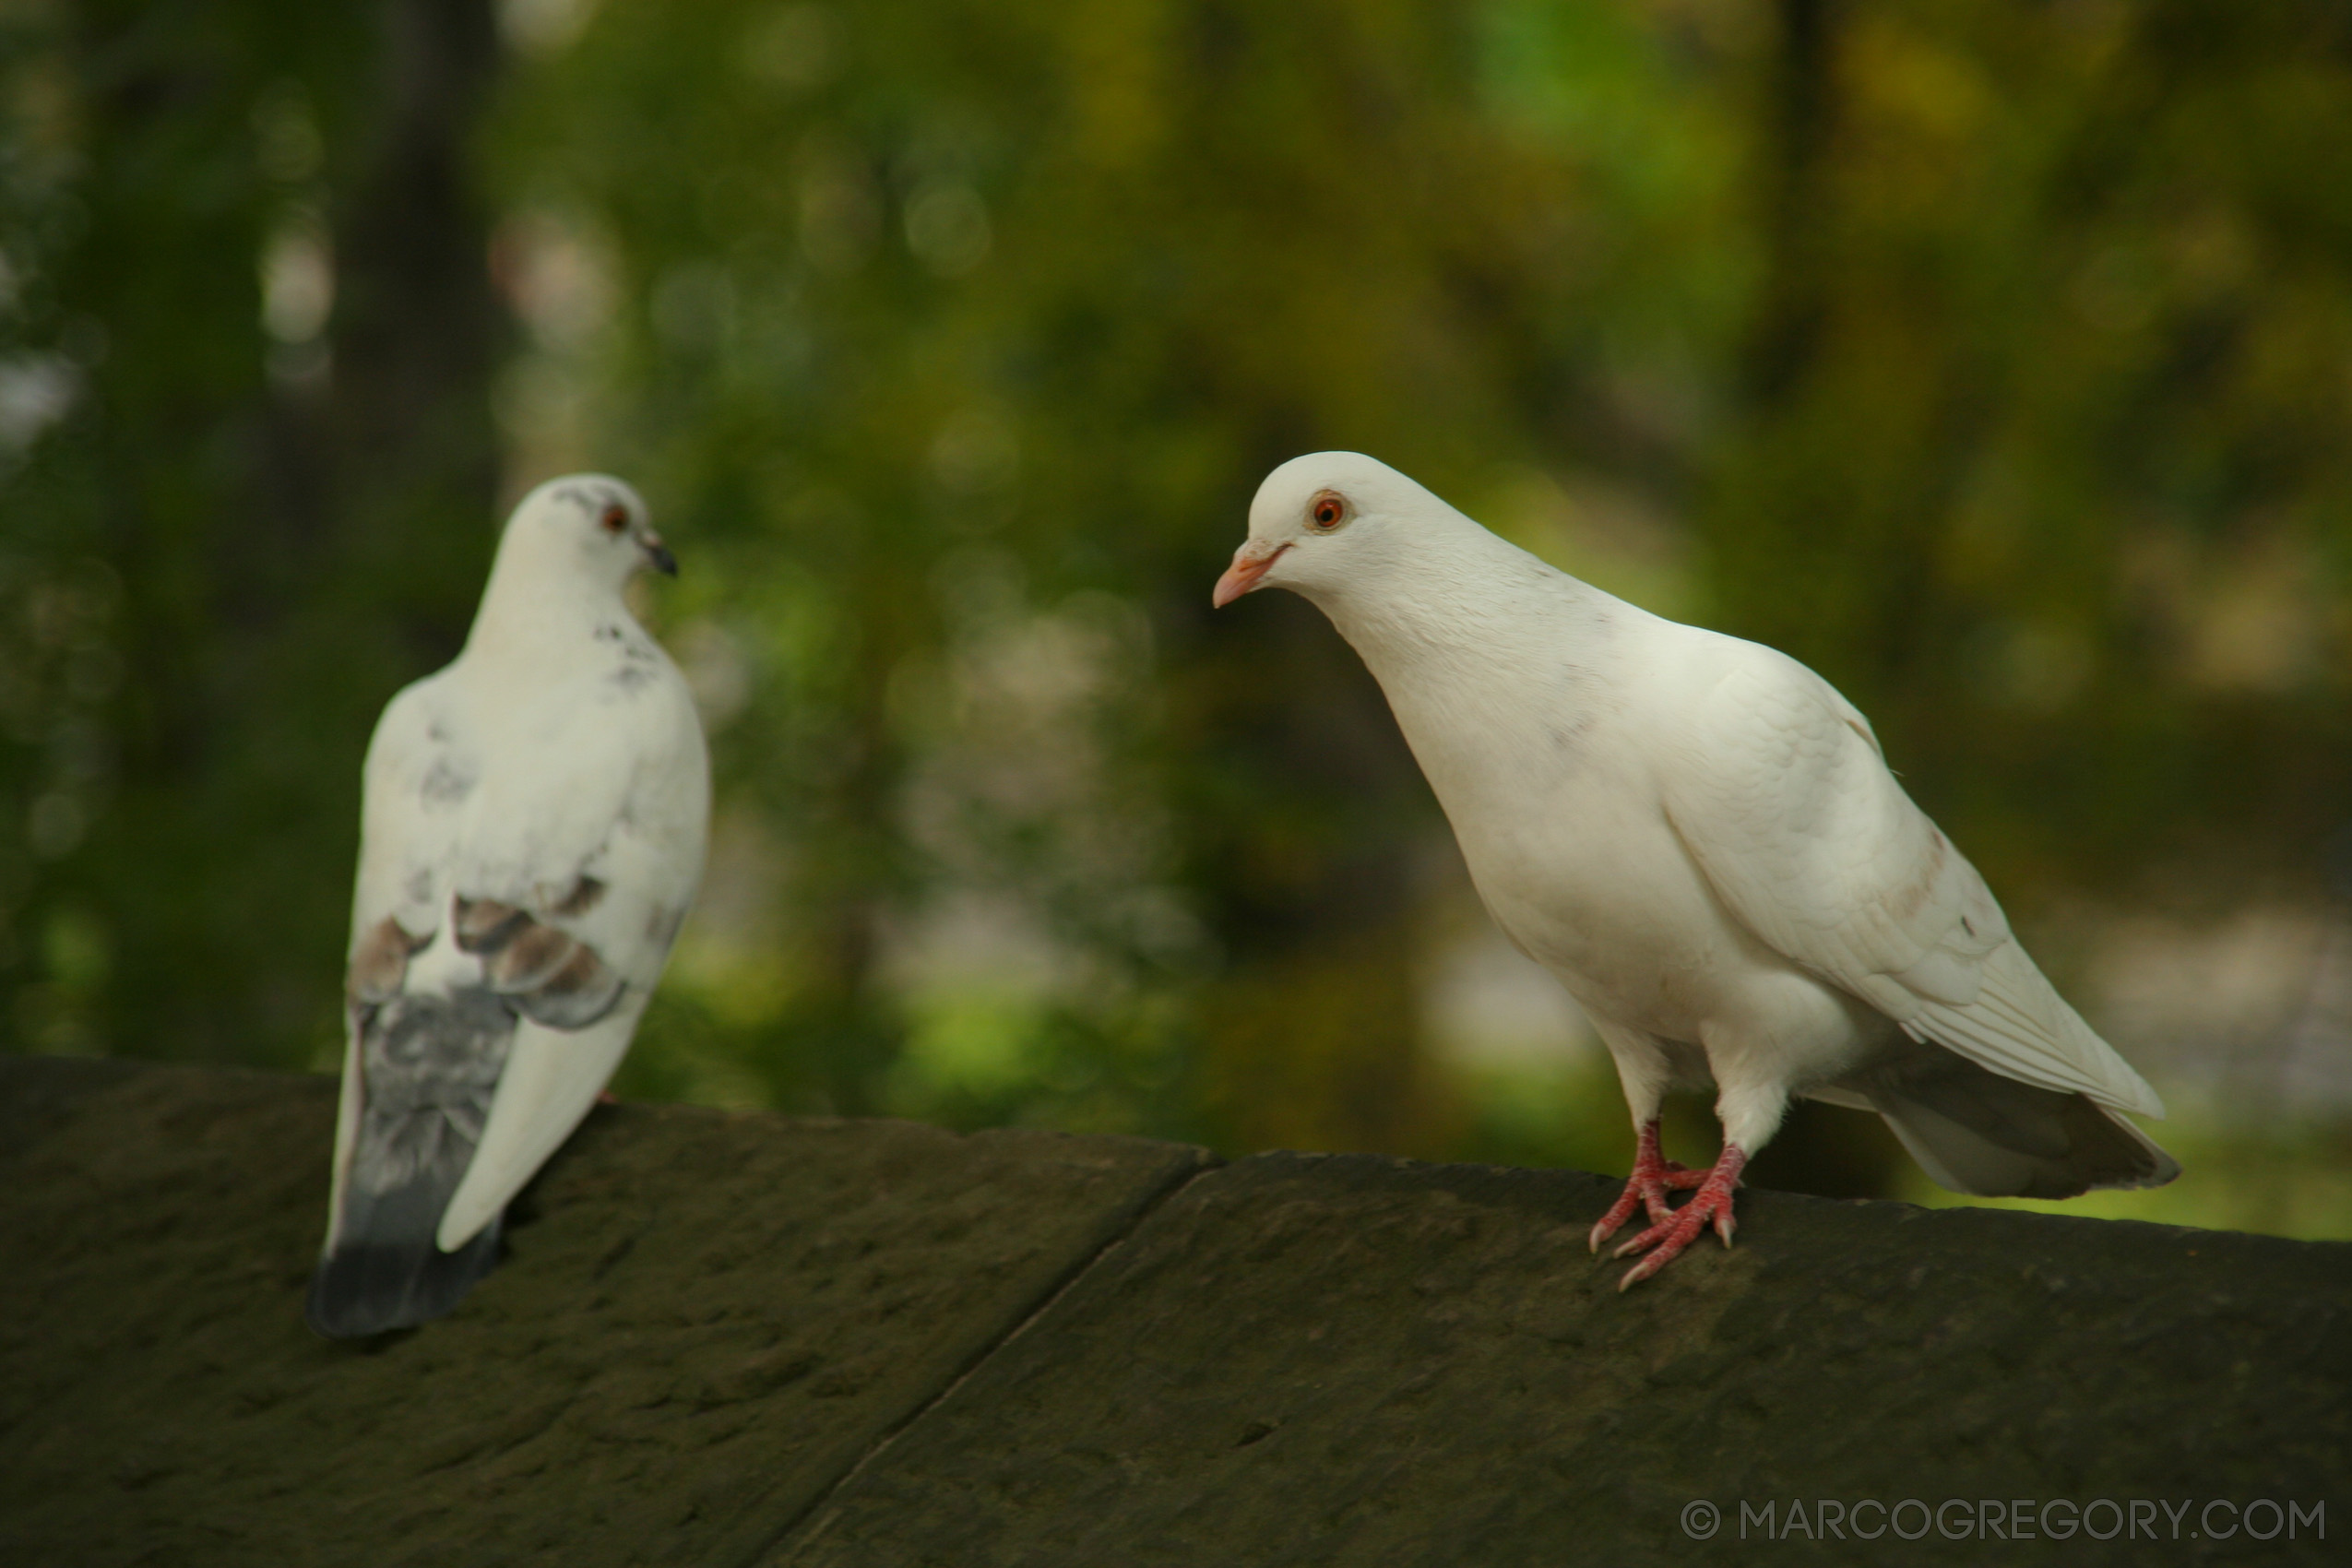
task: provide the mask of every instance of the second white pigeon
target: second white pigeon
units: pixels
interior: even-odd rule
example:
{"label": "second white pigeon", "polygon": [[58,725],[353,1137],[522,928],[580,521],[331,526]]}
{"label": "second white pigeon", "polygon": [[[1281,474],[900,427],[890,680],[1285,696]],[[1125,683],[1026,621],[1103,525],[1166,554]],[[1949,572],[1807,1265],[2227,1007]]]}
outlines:
{"label": "second white pigeon", "polygon": [[[2158,1186],[2180,1170],[2123,1114],[2163,1115],[2157,1095],[2062,999],[2018,944],[1986,883],[1896,782],[1866,719],[1822,677],[1775,649],[1657,617],[1549,566],[1373,458],[1336,451],[1293,458],[1266,478],[1250,508],[1249,535],[1212,595],[1218,607],[1259,587],[1289,588],[1319,605],[1374,674],[1453,827],[1477,888],[1507,938],[1562,981],[1611,1051],[1633,1118],[1637,1156],[1623,1194],[1592,1229],[1594,1249],[1639,1212],[1650,1222],[1616,1251],[1645,1253],[1620,1288],[1654,1274],[1711,1225],[1728,1245],[1740,1170],[1776,1132],[1792,1094],[1878,1112],[1933,1181],[1963,1194],[2062,1198],[2096,1188]],[[1661,1158],[1657,1115],[1669,1088],[1713,1087],[1724,1137],[1712,1170],[1692,1171]]]}
{"label": "second white pigeon", "polygon": [[469,642],[452,665],[398,693],[383,714],[365,759],[361,853],[347,978],[347,1039],[327,1235],[308,1298],[307,1318],[319,1334],[348,1338],[415,1324],[446,1313],[495,1262],[504,1208],[589,1111],[625,1051],[695,895],[703,867],[710,792],[706,740],[682,673],[626,608],[623,589],[642,568],[677,569],[636,492],[615,478],[582,474],[544,483],[527,496],[507,523]]}

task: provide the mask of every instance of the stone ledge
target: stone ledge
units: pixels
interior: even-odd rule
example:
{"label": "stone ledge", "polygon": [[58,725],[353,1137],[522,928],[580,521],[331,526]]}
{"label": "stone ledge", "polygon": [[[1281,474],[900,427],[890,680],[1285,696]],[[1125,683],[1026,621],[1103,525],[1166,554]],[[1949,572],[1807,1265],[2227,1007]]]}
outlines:
{"label": "stone ledge", "polygon": [[1015,1131],[962,1136],[907,1123],[795,1120],[683,1108],[602,1106],[518,1204],[505,1263],[448,1320],[361,1347],[320,1341],[303,1325],[300,1298],[324,1219],[332,1080],[232,1071],[0,1060],[0,1104],[41,1106],[46,1126],[0,1121],[0,1562],[69,1564],[708,1563],[759,1556],[876,1443],[939,1395],[1206,1157],[1183,1146]]}
{"label": "stone ledge", "polygon": [[[300,1295],[323,1212],[330,1083],[233,1071],[0,1060],[0,1561],[88,1563],[785,1563],[1557,1564],[1744,1560],[1738,1503],[2139,1499],[2326,1502],[2338,1541],[2352,1531],[2352,1247],[2127,1223],[1744,1193],[1740,1247],[1701,1249],[1627,1295],[1581,1239],[1617,1183],[1573,1172],[1431,1166],[1366,1156],[1264,1155],[1222,1168],[1184,1146],[627,1106],[602,1108],[520,1205],[508,1261],[450,1320],[362,1350],[316,1341],[301,1326]],[[1845,1562],[2326,1560],[2308,1526],[2289,1540],[1788,1540],[1768,1550]],[[1680,1526],[1691,1501],[1712,1500],[1731,1521],[1706,1544]]]}

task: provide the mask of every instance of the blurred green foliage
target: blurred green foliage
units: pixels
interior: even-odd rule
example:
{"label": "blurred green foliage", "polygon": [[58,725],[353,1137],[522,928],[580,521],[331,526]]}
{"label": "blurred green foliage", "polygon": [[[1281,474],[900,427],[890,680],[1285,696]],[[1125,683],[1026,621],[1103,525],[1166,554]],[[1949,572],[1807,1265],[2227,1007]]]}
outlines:
{"label": "blurred green foliage", "polygon": [[[1475,917],[1442,822],[1357,660],[1303,602],[1265,594],[1212,618],[1206,598],[1265,469],[1318,446],[1373,451],[1544,555],[1654,608],[1773,642],[1814,664],[1871,712],[1897,765],[2066,971],[2069,898],[2209,908],[2326,896],[2318,849],[2346,817],[2352,539],[2352,14],[2315,1],[1570,0],[876,0],[856,6],[754,0],[398,0],[369,9],[8,0],[0,26],[0,1044],[298,1064],[332,1063],[359,755],[382,700],[456,650],[505,497],[570,467],[622,471],[647,493],[686,569],[646,601],[703,697],[720,776],[707,893],[618,1087],[727,1102],[1613,1168],[1623,1157],[1622,1105],[1597,1058],[1466,1065],[1432,1050],[1428,995]],[[1812,1112],[1777,1179],[1826,1191],[1885,1190],[1896,1165],[1862,1120]],[[2299,1168],[2342,1170],[2341,1144],[2299,1132]]]}
{"label": "blurred green foliage", "polygon": [[[300,6],[14,5],[0,11],[5,305],[0,311],[0,822],[5,1041],[20,1047],[303,1064],[336,1027],[343,902],[356,847],[357,760],[388,692],[453,652],[488,562],[498,449],[487,396],[500,316],[481,264],[486,228],[457,146],[488,84],[495,41],[484,13],[432,81],[402,77],[367,16]],[[418,18],[422,32],[466,24],[457,15]]]}

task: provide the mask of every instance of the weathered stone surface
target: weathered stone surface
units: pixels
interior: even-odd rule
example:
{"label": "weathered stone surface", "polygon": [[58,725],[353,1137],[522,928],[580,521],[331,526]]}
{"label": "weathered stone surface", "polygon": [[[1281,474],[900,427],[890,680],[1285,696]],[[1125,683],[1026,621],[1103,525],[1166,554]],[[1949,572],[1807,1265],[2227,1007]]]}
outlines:
{"label": "weathered stone surface", "polygon": [[[2334,1562],[2352,1527],[2352,1247],[2086,1220],[1742,1194],[1740,1247],[1705,1245],[1629,1295],[1582,1239],[1617,1183],[1577,1174],[1431,1166],[1365,1157],[1262,1156],[1218,1170],[1180,1146],[621,1107],[601,1109],[518,1207],[509,1259],[451,1319],[363,1348],[322,1343],[302,1327],[301,1293],[323,1220],[331,1084],[267,1075],[0,1058],[0,1564],[689,1563],[721,1565],[1565,1565],[1707,1562]],[[2152,1512],[2118,1538],[1988,1541],[1979,1505],[2103,1500]],[[1919,1539],[1821,1538],[1820,1500],[1966,1505]],[[2325,1504],[2334,1538],[2203,1538],[2205,1503]],[[1805,1504],[1804,1537],[1740,1540],[1742,1502],[1786,1537],[1790,1503]],[[1722,1511],[1709,1541],[1682,1529],[1695,1499]]]}
{"label": "weathered stone surface", "polygon": [[[1415,1165],[1373,1158],[1276,1155],[1202,1175],[1162,1206],[1023,1332],[853,1476],[767,1562],[802,1568],[858,1564],[1458,1564],[1472,1568],[1717,1561],[1969,1562],[2340,1561],[2352,1533],[2352,1248],[2123,1223],[1743,1193],[1739,1248],[1698,1248],[1650,1284],[1619,1295],[1621,1265],[1592,1259],[1583,1238],[1618,1184],[1580,1174]],[[2194,1539],[2196,1511],[2104,1544],[2079,1531],[2064,1540],[1988,1540],[1978,1500],[2101,1500],[2326,1502],[2327,1543],[2307,1524],[2271,1541]],[[1917,1541],[1898,1540],[1872,1513],[1878,1539],[1816,1539],[1819,1500],[1967,1503]],[[1759,1523],[1740,1540],[1740,1502],[1756,1509],[1802,1500],[1808,1534],[1765,1544]],[[1723,1510],[1719,1531],[1704,1544],[1683,1532],[1684,1505],[1703,1498]]]}
{"label": "weathered stone surface", "polygon": [[742,1563],[760,1556],[880,1439],[924,1408],[1205,1158],[1182,1146],[1027,1133],[960,1136],[910,1123],[801,1121],[683,1109],[602,1107],[517,1207],[507,1260],[450,1319],[362,1348],[318,1341],[303,1326],[301,1297],[324,1220],[333,1084],[273,1075],[0,1058],[0,1563],[110,1564]]}

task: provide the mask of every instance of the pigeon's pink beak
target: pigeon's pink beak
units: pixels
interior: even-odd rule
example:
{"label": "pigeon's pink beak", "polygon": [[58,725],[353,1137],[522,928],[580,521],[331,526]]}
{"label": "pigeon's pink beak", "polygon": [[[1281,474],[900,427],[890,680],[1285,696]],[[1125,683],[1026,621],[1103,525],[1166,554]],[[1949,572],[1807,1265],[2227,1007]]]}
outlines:
{"label": "pigeon's pink beak", "polygon": [[1212,596],[1212,608],[1221,608],[1255,588],[1281,553],[1289,547],[1289,543],[1270,544],[1251,540],[1238,549],[1231,564],[1217,582]]}

